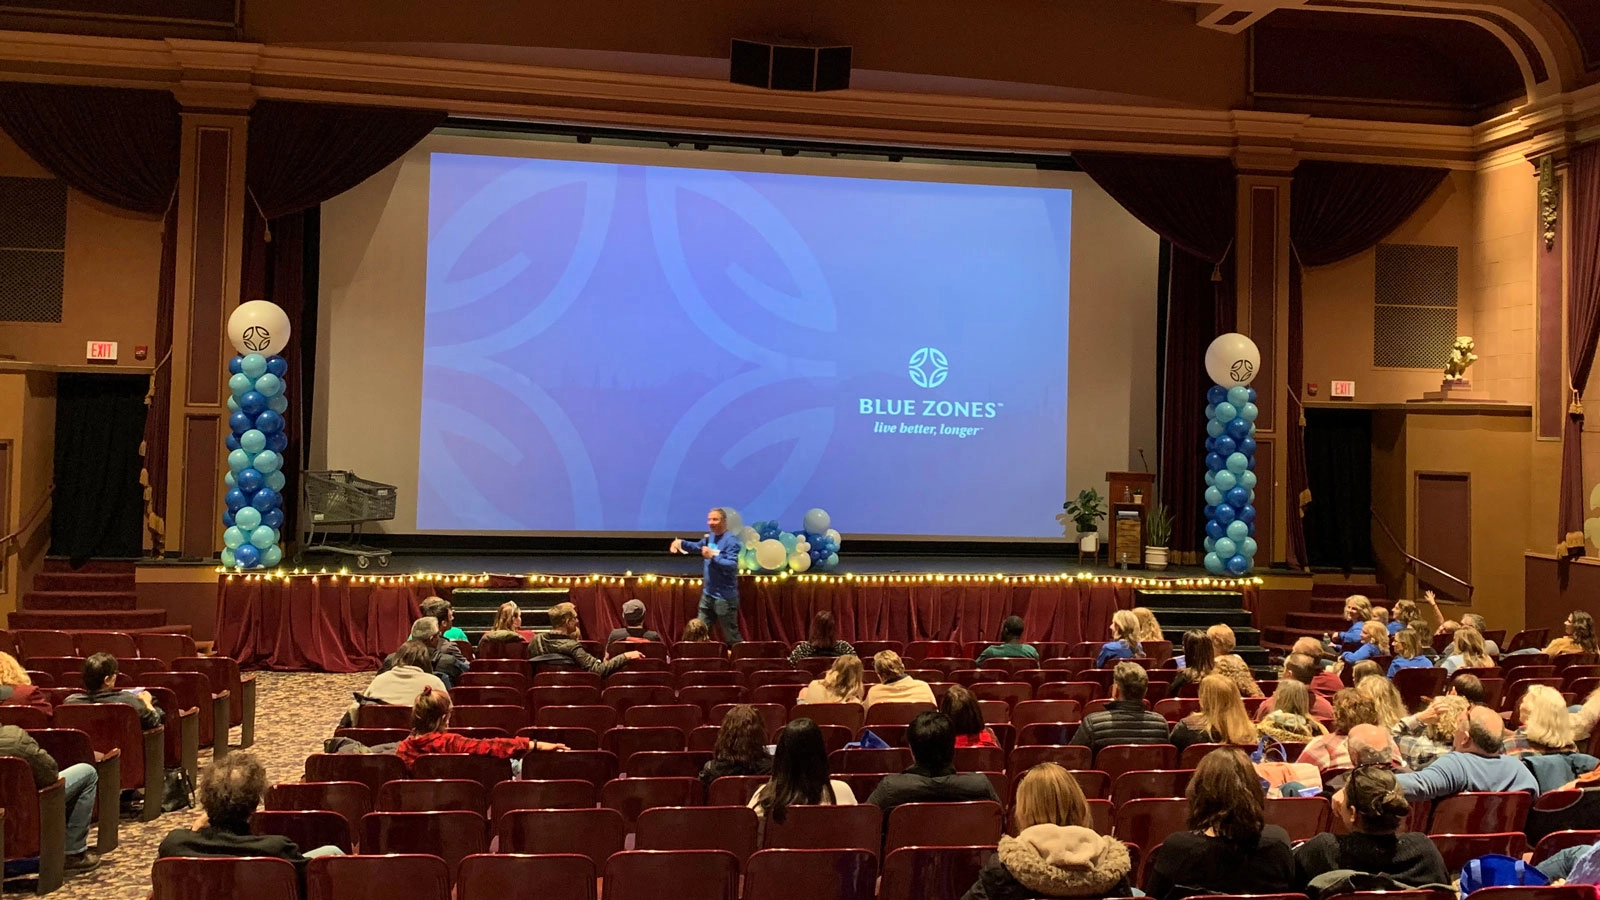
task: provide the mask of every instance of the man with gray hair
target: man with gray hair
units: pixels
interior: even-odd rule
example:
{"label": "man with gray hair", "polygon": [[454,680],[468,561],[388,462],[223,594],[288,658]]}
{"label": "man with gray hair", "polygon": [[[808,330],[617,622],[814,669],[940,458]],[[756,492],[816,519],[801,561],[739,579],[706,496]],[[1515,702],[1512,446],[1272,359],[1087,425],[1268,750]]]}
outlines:
{"label": "man with gray hair", "polygon": [[1539,794],[1538,782],[1519,758],[1503,755],[1504,720],[1497,713],[1485,707],[1475,705],[1461,718],[1454,736],[1454,752],[1443,755],[1422,772],[1399,774],[1396,778],[1408,801],[1433,800],[1465,792],[1526,791],[1535,796]]}
{"label": "man with gray hair", "polygon": [[[442,638],[439,621],[431,616],[423,616],[414,622],[408,639],[425,644],[433,654],[433,671],[448,688],[454,685],[455,681],[471,667],[453,642]],[[396,654],[390,654],[380,667],[379,674],[386,672],[396,664]]]}
{"label": "man with gray hair", "polygon": [[1478,631],[1481,635],[1485,635],[1484,640],[1486,652],[1489,656],[1498,658],[1501,652],[1496,642],[1488,639],[1486,629],[1487,624],[1486,620],[1481,614],[1469,613],[1461,616],[1461,622],[1463,626],[1471,627]]}

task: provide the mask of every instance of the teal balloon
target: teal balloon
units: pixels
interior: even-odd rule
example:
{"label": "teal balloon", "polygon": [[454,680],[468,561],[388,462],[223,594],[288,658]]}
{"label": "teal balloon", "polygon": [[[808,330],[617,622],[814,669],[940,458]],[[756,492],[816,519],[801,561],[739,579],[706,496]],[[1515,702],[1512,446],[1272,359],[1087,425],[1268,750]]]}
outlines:
{"label": "teal balloon", "polygon": [[1237,552],[1248,559],[1252,559],[1257,552],[1257,543],[1254,538],[1246,536],[1243,540],[1237,542]]}
{"label": "teal balloon", "polygon": [[268,407],[281,415],[288,409],[288,403],[287,398],[280,394],[280,395],[269,398]]}
{"label": "teal balloon", "polygon": [[1235,406],[1228,401],[1215,405],[1213,419],[1226,423],[1237,417],[1238,412]]}
{"label": "teal balloon", "polygon": [[228,384],[231,394],[236,397],[254,389],[254,383],[253,379],[241,372],[235,374],[230,377]]}
{"label": "teal balloon", "polygon": [[1223,500],[1223,494],[1217,487],[1213,486],[1207,488],[1204,495],[1207,504],[1214,506],[1220,504]]}
{"label": "teal balloon", "polygon": [[270,450],[262,450],[254,456],[254,467],[259,471],[266,474],[278,471],[283,463],[280,455]]}
{"label": "teal balloon", "polygon": [[235,523],[239,529],[248,534],[252,532],[261,525],[261,513],[252,507],[247,506],[240,509],[235,515]]}
{"label": "teal balloon", "polygon": [[1244,386],[1234,386],[1228,390],[1228,400],[1234,407],[1239,408],[1249,402],[1249,389]]}
{"label": "teal balloon", "polygon": [[246,542],[247,538],[246,532],[237,526],[233,526],[226,529],[223,536],[223,540],[226,547],[230,549],[235,549],[242,545]]}
{"label": "teal balloon", "polygon": [[1205,408],[1205,416],[1208,420],[1214,418],[1215,406],[1209,402]]}
{"label": "teal balloon", "polygon": [[283,381],[277,376],[269,372],[258,377],[254,383],[255,390],[267,398],[279,395],[283,392]]}
{"label": "teal balloon", "polygon": [[837,553],[831,553],[824,561],[824,568],[831,571],[832,569],[836,568],[839,562],[839,557]]}
{"label": "teal balloon", "polygon": [[1257,483],[1257,477],[1255,473],[1248,470],[1238,476],[1238,481],[1239,485],[1253,490]]}
{"label": "teal balloon", "polygon": [[272,567],[278,565],[281,561],[283,557],[282,550],[276,545],[272,545],[263,550],[261,558],[261,562],[264,567]]}
{"label": "teal balloon", "polygon": [[226,485],[231,488],[236,486],[237,482],[234,474],[231,470],[227,473],[225,473],[224,480]]}
{"label": "teal balloon", "polygon": [[1225,492],[1236,486],[1238,477],[1232,472],[1225,469],[1216,473],[1214,477],[1214,484],[1220,491]]}
{"label": "teal balloon", "polygon": [[272,528],[262,525],[254,529],[250,534],[250,543],[257,548],[263,550],[275,544],[277,540],[277,532]]}
{"label": "teal balloon", "polygon": [[1226,531],[1227,537],[1237,543],[1249,537],[1249,524],[1237,519],[1228,525]]}
{"label": "teal balloon", "polygon": [[266,479],[266,485],[272,489],[281,493],[286,484],[286,478],[281,470],[268,473]]}
{"label": "teal balloon", "polygon": [[1203,539],[1203,547],[1205,552],[1210,554],[1214,549],[1214,539],[1208,536]]}
{"label": "teal balloon", "polygon": [[241,449],[248,454],[258,454],[265,448],[267,440],[264,433],[253,428],[244,432],[240,437],[239,441]]}
{"label": "teal balloon", "polygon": [[1239,417],[1244,419],[1247,422],[1254,422],[1257,418],[1259,414],[1259,410],[1255,403],[1247,403],[1240,407],[1238,411]]}
{"label": "teal balloon", "polygon": [[1205,483],[1208,487],[1215,484],[1215,473],[1208,470],[1204,473],[1204,479]]}
{"label": "teal balloon", "polygon": [[[1226,536],[1215,541],[1213,551],[1215,553],[1224,560],[1234,555],[1236,551],[1236,545],[1234,541]],[[254,541],[254,534],[252,534],[252,544]]]}
{"label": "teal balloon", "polygon": [[236,399],[230,395],[226,400],[225,404],[230,413],[240,411],[240,408]]}
{"label": "teal balloon", "polygon": [[257,353],[245,355],[241,363],[241,373],[247,376],[253,381],[267,372],[267,363],[265,357]]}
{"label": "teal balloon", "polygon": [[250,467],[251,459],[251,454],[242,449],[230,452],[227,459],[230,470],[236,473]]}
{"label": "teal balloon", "polygon": [[220,556],[223,567],[232,567],[236,566],[236,560],[233,549],[225,547],[221,552]]}
{"label": "teal balloon", "polygon": [[1214,438],[1222,436],[1225,433],[1226,427],[1225,423],[1215,419],[1211,419],[1207,422],[1206,429],[1208,436]]}
{"label": "teal balloon", "polygon": [[1232,472],[1236,475],[1242,473],[1248,469],[1249,462],[1248,457],[1241,453],[1235,452],[1228,457],[1226,461],[1226,466],[1227,470]]}
{"label": "teal balloon", "polygon": [[1203,562],[1206,569],[1209,573],[1216,575],[1224,574],[1225,568],[1225,564],[1223,559],[1215,552],[1210,552],[1205,555]]}

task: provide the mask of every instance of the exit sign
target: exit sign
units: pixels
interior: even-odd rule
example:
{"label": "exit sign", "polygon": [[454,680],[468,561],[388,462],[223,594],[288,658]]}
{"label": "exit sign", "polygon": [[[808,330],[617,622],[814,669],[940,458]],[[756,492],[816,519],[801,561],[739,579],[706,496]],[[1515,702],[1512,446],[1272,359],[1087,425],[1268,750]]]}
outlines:
{"label": "exit sign", "polygon": [[1337,399],[1354,399],[1356,394],[1354,381],[1340,381],[1336,380],[1331,382],[1331,389],[1330,396]]}
{"label": "exit sign", "polygon": [[118,357],[118,342],[90,341],[87,344],[87,360],[92,361],[116,361]]}

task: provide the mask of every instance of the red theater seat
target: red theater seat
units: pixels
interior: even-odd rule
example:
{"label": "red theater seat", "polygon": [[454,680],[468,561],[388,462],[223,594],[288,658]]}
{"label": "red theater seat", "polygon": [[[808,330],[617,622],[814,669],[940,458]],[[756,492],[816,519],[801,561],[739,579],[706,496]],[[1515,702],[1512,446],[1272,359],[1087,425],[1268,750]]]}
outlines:
{"label": "red theater seat", "polygon": [[151,871],[152,892],[150,900],[213,900],[224,897],[234,900],[298,900],[300,876],[294,865],[286,860],[258,857],[233,859],[203,858],[165,858],[156,860]]}
{"label": "red theater seat", "polygon": [[848,848],[867,850],[877,857],[882,843],[882,813],[878,806],[864,802],[866,797],[858,797],[857,805],[819,805],[791,806],[786,809],[784,822],[766,822],[763,846],[770,848],[815,849]]}
{"label": "red theater seat", "polygon": [[338,782],[282,782],[271,787],[265,800],[265,810],[273,811],[327,810],[337,813],[345,819],[349,835],[347,842],[353,845],[359,841],[362,817],[373,810],[373,794],[367,786],[358,782],[342,781]]}
{"label": "red theater seat", "polygon": [[525,809],[587,809],[596,807],[598,792],[594,785],[582,780],[563,780],[541,781],[517,780],[498,783],[490,791],[489,799],[492,815],[497,819],[507,811]]}
{"label": "red theater seat", "polygon": [[663,807],[648,809],[641,813],[637,821],[635,847],[642,850],[724,850],[733,854],[742,868],[746,860],[756,851],[759,821],[754,811],[743,806]]}
{"label": "red theater seat", "polygon": [[364,817],[362,847],[365,854],[400,854],[427,853],[442,858],[449,868],[452,879],[459,862],[470,855],[484,852],[486,848],[486,829],[483,817],[473,812],[455,811],[424,811],[420,812],[373,812]]}
{"label": "red theater seat", "polygon": [[56,890],[62,884],[65,853],[66,809],[65,804],[65,781],[60,779],[43,789],[36,788],[30,765],[21,757],[0,757],[0,806],[4,811],[4,859],[40,858],[37,891],[41,895]]}
{"label": "red theater seat", "polygon": [[877,856],[867,849],[770,849],[754,854],[747,863],[743,900],[813,900],[823,897],[833,900],[873,900],[877,871]]}
{"label": "red theater seat", "polygon": [[963,841],[992,845],[999,840],[1003,829],[1003,816],[1000,804],[992,801],[973,801],[954,803],[907,803],[896,807],[889,813],[884,850],[886,855],[900,848],[922,844],[933,846],[954,846]]}
{"label": "red theater seat", "polygon": [[451,867],[436,854],[407,854],[382,856],[338,856],[317,858],[308,862],[305,874],[306,900],[393,900],[399,896],[410,900],[450,900]]}
{"label": "red theater seat", "polygon": [[609,857],[623,849],[627,831],[622,815],[612,808],[513,810],[499,816],[496,823],[499,852],[545,854],[579,854],[589,859],[598,867],[603,866]]}
{"label": "red theater seat", "polygon": [[324,846],[335,846],[349,854],[353,849],[348,821],[339,813],[328,810],[296,810],[290,811],[258,810],[251,818],[251,832],[258,835],[281,835],[292,841],[302,851]]}
{"label": "red theater seat", "polygon": [[256,701],[256,678],[254,674],[246,675],[242,674],[236,660],[223,656],[195,657],[178,658],[172,661],[173,671],[194,671],[207,675],[211,682],[212,694],[229,692],[229,725],[241,727],[241,748],[253,745]]}
{"label": "red theater seat", "polygon": [[[56,708],[54,724],[58,727],[81,730],[88,735],[96,753],[106,754],[119,749],[121,785],[122,790],[142,789],[148,786],[157,787],[163,784],[164,731],[160,727],[148,731],[142,730],[138,713],[128,706],[116,703],[63,704]],[[160,813],[160,802],[144,803],[141,821],[153,821]]]}
{"label": "red theater seat", "polygon": [[733,854],[722,850],[636,850],[616,853],[605,862],[603,900],[660,900],[664,886],[669,886],[673,900],[738,900],[739,864]]}
{"label": "red theater seat", "polygon": [[603,807],[618,811],[631,831],[641,813],[652,808],[674,806],[698,806],[703,804],[703,787],[698,778],[624,778],[608,782],[601,789],[601,803]]}
{"label": "red theater seat", "polygon": [[570,854],[535,855],[498,853],[472,855],[461,861],[457,883],[457,900],[507,900],[531,894],[545,900],[595,900],[596,868],[592,861],[580,855]]}
{"label": "red theater seat", "polygon": [[316,782],[348,781],[361,783],[367,787],[371,795],[375,796],[384,782],[409,777],[405,767],[398,757],[391,754],[313,754],[306,759],[304,780]]}
{"label": "red theater seat", "polygon": [[477,781],[462,779],[418,779],[390,781],[381,787],[375,802],[375,812],[454,811],[468,811],[486,817],[488,813],[488,794],[484,786]]}
{"label": "red theater seat", "polygon": [[745,805],[769,779],[767,776],[723,776],[713,780],[707,791],[706,804],[714,806]]}
{"label": "red theater seat", "polygon": [[[511,760],[467,754],[430,754],[419,757],[414,764],[412,776],[419,779],[460,779],[476,781],[488,792],[497,783],[512,779]],[[552,753],[540,754],[532,752],[528,755],[559,755]]]}
{"label": "red theater seat", "polygon": [[957,900],[975,883],[984,861],[995,852],[993,844],[980,846],[907,846],[887,854],[883,861],[879,900]]}

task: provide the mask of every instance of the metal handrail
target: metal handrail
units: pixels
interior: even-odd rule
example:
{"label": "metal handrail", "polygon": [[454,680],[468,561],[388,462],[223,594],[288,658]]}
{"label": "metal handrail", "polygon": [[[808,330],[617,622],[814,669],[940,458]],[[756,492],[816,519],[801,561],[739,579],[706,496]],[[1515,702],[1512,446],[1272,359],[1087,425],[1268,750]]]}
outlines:
{"label": "metal handrail", "polygon": [[1393,532],[1374,508],[1369,507],[1369,512],[1393,545],[1412,565],[1424,567],[1466,588],[1469,600],[1475,589],[1471,583],[1449,572],[1419,558],[1407,551]]}
{"label": "metal handrail", "polygon": [[12,532],[0,537],[0,550],[3,550],[23,535],[31,531],[39,519],[50,506],[53,498],[54,483],[52,482],[36,505],[24,519],[22,525]]}

